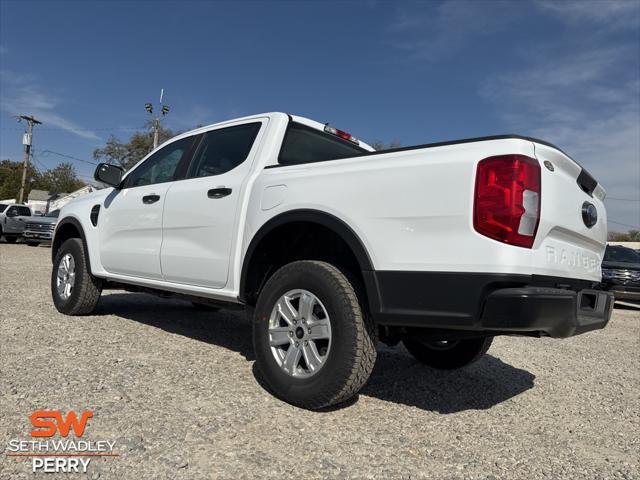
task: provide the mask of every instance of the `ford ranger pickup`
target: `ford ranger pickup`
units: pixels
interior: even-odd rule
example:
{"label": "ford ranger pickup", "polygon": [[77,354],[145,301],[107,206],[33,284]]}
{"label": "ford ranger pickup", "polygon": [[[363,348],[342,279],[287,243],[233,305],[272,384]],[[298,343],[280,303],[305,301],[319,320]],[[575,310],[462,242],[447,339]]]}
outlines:
{"label": "ford ranger pickup", "polygon": [[604,188],[583,168],[553,144],[516,134],[478,138],[377,151],[345,131],[301,117],[271,112],[215,124],[184,133],[163,144],[127,172],[112,164],[99,164],[94,178],[109,187],[73,200],[62,209],[53,239],[51,288],[55,308],[68,315],[90,315],[105,288],[179,296],[200,306],[246,308],[252,317],[256,364],[269,390],[281,399],[303,408],[318,409],[348,400],[362,388],[375,365],[377,340],[390,345],[402,342],[410,354],[429,368],[458,369],[481,358],[497,335],[564,338],[603,328],[611,317],[612,294],[598,289],[607,235]]}

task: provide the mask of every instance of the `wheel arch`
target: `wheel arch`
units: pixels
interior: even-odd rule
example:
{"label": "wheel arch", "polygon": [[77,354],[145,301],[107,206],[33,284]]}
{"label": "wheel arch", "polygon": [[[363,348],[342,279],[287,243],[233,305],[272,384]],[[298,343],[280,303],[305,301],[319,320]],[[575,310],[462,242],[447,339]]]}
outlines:
{"label": "wheel arch", "polygon": [[299,223],[316,225],[330,231],[344,242],[357,261],[360,272],[373,271],[373,264],[365,246],[361,239],[347,223],[332,214],[322,211],[310,209],[299,209],[282,213],[268,220],[253,237],[243,259],[239,292],[239,298],[243,303],[247,301],[246,294],[249,271],[255,259],[256,253],[265,240],[279,229],[288,225]]}
{"label": "wheel arch", "polygon": [[86,259],[89,272],[92,272],[91,267],[88,248],[85,235],[84,230],[79,220],[74,217],[65,217],[60,221],[56,227],[55,233],[51,245],[51,258],[52,262],[55,262],[56,255],[63,243],[70,238],[80,238],[86,253]]}

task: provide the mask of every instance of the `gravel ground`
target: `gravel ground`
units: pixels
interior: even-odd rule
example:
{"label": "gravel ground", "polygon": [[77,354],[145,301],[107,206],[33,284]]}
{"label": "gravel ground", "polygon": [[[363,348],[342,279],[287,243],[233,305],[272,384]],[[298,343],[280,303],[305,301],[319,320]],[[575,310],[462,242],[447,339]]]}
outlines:
{"label": "gravel ground", "polygon": [[[607,329],[566,340],[499,337],[486,357],[464,370],[446,374],[419,366],[402,348],[380,347],[378,361],[370,382],[354,402],[331,411],[312,413],[284,404],[268,394],[256,379],[250,340],[250,326],[241,313],[226,311],[210,313],[195,310],[186,302],[120,292],[104,294],[95,316],[69,317],[56,313],[49,294],[50,248],[0,244],[0,444],[4,449],[10,439],[31,440],[29,416],[35,409],[92,410],[84,440],[115,440],[118,457],[94,458],[89,466],[88,478],[318,478],[457,478],[461,479],[606,478],[615,479],[640,478],[638,455],[640,451],[640,310],[617,309]],[[0,478],[32,478],[30,459],[3,456],[0,460]]]}

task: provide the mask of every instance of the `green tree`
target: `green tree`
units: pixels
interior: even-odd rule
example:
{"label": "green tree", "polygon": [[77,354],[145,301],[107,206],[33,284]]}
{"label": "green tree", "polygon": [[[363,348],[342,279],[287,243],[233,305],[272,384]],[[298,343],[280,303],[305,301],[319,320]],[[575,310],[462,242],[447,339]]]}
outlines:
{"label": "green tree", "polygon": [[56,167],[41,174],[33,183],[33,187],[51,192],[55,192],[59,193],[64,192],[69,193],[79,189],[86,185],[83,181],[79,180],[73,163],[59,163]]}
{"label": "green tree", "polygon": [[[153,133],[151,129],[137,132],[132,135],[128,142],[123,142],[113,135],[110,136],[104,147],[95,149],[93,153],[93,159],[100,161],[115,164],[127,169],[131,167],[149,153],[153,148]],[[159,134],[159,143],[163,143],[176,135],[172,130],[161,126]],[[152,125],[148,123],[148,128]]]}
{"label": "green tree", "polygon": [[[0,161],[0,199],[17,199],[19,194],[20,186],[22,177],[23,165],[21,161],[12,161],[8,159]],[[24,199],[28,198],[28,194],[31,189],[32,184],[36,184],[39,180],[39,174],[30,163],[27,170],[27,181],[25,187],[25,194]]]}
{"label": "green tree", "polygon": [[640,231],[633,229],[625,233],[613,231],[608,231],[608,241],[623,242],[635,242],[640,241]]}
{"label": "green tree", "polygon": [[369,143],[376,151],[385,150],[401,147],[401,143],[399,141],[395,140],[392,141],[388,143],[383,142],[385,141],[377,140],[373,140],[373,141]]}

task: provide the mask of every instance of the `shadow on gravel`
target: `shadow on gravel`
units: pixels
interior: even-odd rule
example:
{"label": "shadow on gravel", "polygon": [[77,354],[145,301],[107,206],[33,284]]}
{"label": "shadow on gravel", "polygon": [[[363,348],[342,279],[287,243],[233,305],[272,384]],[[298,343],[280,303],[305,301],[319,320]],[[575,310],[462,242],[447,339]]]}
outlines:
{"label": "shadow on gravel", "polygon": [[162,299],[152,295],[133,293],[112,293],[101,297],[95,315],[115,315],[161,329],[165,331],[223,347],[241,353],[247,360],[254,361],[250,323],[242,312],[235,312],[230,310],[212,311],[194,309],[189,302],[171,299]]}
{"label": "shadow on gravel", "polygon": [[514,367],[489,354],[486,355],[476,363],[463,369],[450,371],[440,371],[421,365],[400,347],[392,348],[383,347],[378,353],[378,360],[368,383],[360,394],[444,414],[477,409],[488,409],[520,394],[533,387],[535,376],[528,371]]}
{"label": "shadow on gravel", "polygon": [[636,311],[640,309],[640,303],[626,302],[615,301],[614,308],[618,310],[625,310]]}
{"label": "shadow on gravel", "polygon": [[[512,366],[489,354],[476,363],[464,369],[447,372],[424,367],[416,361],[401,347],[381,347],[378,353],[378,360],[368,383],[360,394],[440,413],[453,413],[467,410],[487,409],[516,396],[533,387],[535,376],[529,372]],[[251,326],[244,313],[225,310],[211,312],[194,309],[188,302],[170,299],[163,300],[150,295],[130,293],[112,293],[101,298],[96,315],[115,315],[200,341],[220,346],[238,352],[251,362],[255,359],[251,339]],[[358,401],[354,399],[326,410],[328,412],[347,407]],[[253,372],[259,384],[268,390],[254,364]]]}

